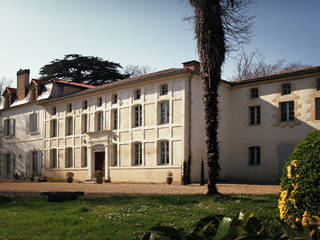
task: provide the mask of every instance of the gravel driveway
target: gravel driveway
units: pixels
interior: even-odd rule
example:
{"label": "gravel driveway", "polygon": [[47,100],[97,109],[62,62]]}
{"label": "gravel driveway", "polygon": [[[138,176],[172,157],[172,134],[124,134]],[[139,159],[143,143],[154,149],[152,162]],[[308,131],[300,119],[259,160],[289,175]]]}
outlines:
{"label": "gravel driveway", "polygon": [[[38,182],[4,182],[0,184],[0,194],[7,194],[19,196],[39,196],[39,192],[50,191],[84,191],[86,196],[100,196],[114,194],[205,194],[207,191],[207,185],[201,186],[197,184],[188,185],[186,186],[178,184],[166,185],[168,184],[145,184],[123,183],[107,183],[103,184],[87,183],[75,183],[53,182],[46,182],[42,183]],[[279,185],[266,185],[232,184],[218,184],[218,190],[223,194],[279,194]]]}

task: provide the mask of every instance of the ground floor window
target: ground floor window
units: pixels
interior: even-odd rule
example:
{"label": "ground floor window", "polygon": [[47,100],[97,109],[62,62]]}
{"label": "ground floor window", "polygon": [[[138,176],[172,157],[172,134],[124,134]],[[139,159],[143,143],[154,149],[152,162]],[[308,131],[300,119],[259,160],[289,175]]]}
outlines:
{"label": "ground floor window", "polygon": [[141,165],[142,163],[142,143],[140,142],[136,143],[134,143],[134,164],[137,165]]}
{"label": "ground floor window", "polygon": [[14,177],[15,171],[15,155],[12,153],[1,153],[0,160],[0,177]]}
{"label": "ground floor window", "polygon": [[167,141],[161,141],[160,144],[160,164],[169,164],[169,142]]}
{"label": "ground floor window", "polygon": [[50,167],[53,168],[57,168],[57,149],[51,149],[50,152]]}
{"label": "ground floor window", "polygon": [[65,166],[66,168],[70,168],[73,167],[73,159],[72,148],[66,148],[65,153]]}
{"label": "ground floor window", "polygon": [[112,155],[111,153],[112,157],[111,155],[112,162],[112,166],[118,166],[118,149],[117,144],[113,144],[115,145],[112,145]]}
{"label": "ground floor window", "polygon": [[88,156],[86,155],[88,154],[87,151],[87,147],[82,147],[82,160],[81,164],[82,162],[81,166],[83,167],[87,167],[88,160]]}
{"label": "ground floor window", "polygon": [[260,165],[260,146],[251,146],[253,147],[249,147],[249,165]]}

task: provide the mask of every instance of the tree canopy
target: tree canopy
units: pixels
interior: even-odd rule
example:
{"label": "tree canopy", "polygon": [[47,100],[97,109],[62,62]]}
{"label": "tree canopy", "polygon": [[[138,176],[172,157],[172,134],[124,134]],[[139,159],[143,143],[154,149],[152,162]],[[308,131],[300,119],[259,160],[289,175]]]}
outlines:
{"label": "tree canopy", "polygon": [[232,80],[239,80],[267,75],[296,70],[308,67],[311,67],[311,65],[306,65],[299,62],[293,62],[289,63],[284,59],[280,59],[275,62],[271,64],[266,62],[265,57],[261,54],[260,54],[259,50],[255,50],[248,53],[242,50],[241,54],[239,56],[236,60],[236,75],[232,76]]}
{"label": "tree canopy", "polygon": [[88,56],[84,56],[77,54],[68,54],[62,59],[56,59],[52,61],[48,64],[43,66],[40,70],[40,79],[45,80],[57,79],[61,79],[69,81],[88,84],[93,85],[99,85],[123,79],[130,76],[128,75],[122,74],[118,71],[123,67],[120,64],[105,60],[99,57]]}

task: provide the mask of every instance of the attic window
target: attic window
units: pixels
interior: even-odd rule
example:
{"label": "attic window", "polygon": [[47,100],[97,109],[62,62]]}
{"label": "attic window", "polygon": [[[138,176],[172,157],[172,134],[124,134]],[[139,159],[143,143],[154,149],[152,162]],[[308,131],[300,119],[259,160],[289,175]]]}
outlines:
{"label": "attic window", "polygon": [[317,79],[317,89],[319,92],[320,88],[320,79]]}
{"label": "attic window", "polygon": [[58,96],[62,96],[64,93],[64,87],[62,86],[58,86]]}
{"label": "attic window", "polygon": [[97,103],[98,107],[101,107],[102,105],[102,97],[100,97],[97,99]]}
{"label": "attic window", "polygon": [[162,86],[161,84],[160,91],[160,95],[162,96],[163,95],[167,95],[168,93],[168,85],[167,84],[163,84]]}
{"label": "attic window", "polygon": [[251,88],[250,90],[251,94],[251,98],[258,98],[259,95],[258,88]]}
{"label": "attic window", "polygon": [[67,107],[67,112],[72,112],[72,104],[68,104]]}
{"label": "attic window", "polygon": [[52,115],[56,115],[56,111],[57,113],[56,107],[52,107]]}

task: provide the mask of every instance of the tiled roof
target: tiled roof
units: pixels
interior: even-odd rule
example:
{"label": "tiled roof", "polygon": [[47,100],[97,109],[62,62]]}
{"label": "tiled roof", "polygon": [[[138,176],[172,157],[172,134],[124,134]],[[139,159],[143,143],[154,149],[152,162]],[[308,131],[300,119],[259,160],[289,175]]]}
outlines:
{"label": "tiled roof", "polygon": [[262,81],[272,80],[289,77],[299,76],[301,75],[315,73],[320,72],[320,66],[313,66],[315,67],[310,67],[296,70],[292,71],[285,72],[281,72],[276,74],[260,76],[258,77],[240,80],[236,81],[231,83],[231,85],[240,85],[248,83],[252,83]]}
{"label": "tiled roof", "polygon": [[7,90],[11,93],[17,92],[17,90],[18,89],[14,88],[7,87],[6,90]]}
{"label": "tiled roof", "polygon": [[[125,79],[112,82],[98,86],[94,86],[93,88],[84,90],[74,94],[54,99],[54,100],[62,99],[75,96],[84,95],[100,91],[111,88],[118,87],[131,84],[137,83],[150,80],[152,79],[156,79],[156,78],[169,76],[175,74],[183,73],[188,72],[192,72],[191,70],[184,68],[172,68],[165,70],[156,72],[144,75],[132,78],[127,78]],[[48,101],[52,101],[53,99],[52,99]]]}
{"label": "tiled roof", "polygon": [[33,83],[34,82],[38,85],[44,84],[44,83],[48,82],[48,80],[44,80],[32,79]]}
{"label": "tiled roof", "polygon": [[54,80],[55,82],[64,84],[69,85],[70,85],[86,88],[96,88],[96,86],[86,84],[73,82],[69,81],[61,80]]}

